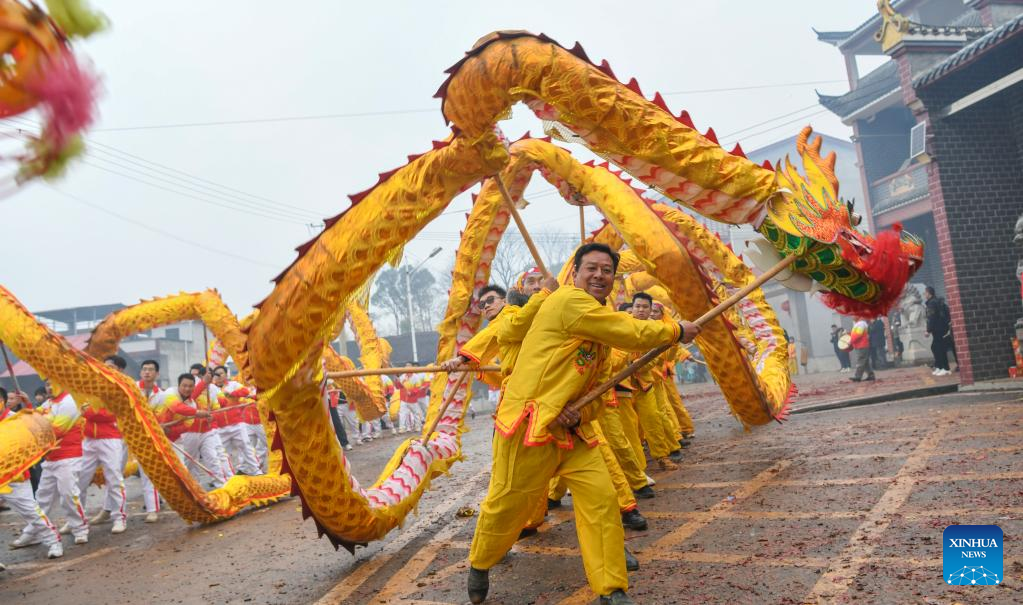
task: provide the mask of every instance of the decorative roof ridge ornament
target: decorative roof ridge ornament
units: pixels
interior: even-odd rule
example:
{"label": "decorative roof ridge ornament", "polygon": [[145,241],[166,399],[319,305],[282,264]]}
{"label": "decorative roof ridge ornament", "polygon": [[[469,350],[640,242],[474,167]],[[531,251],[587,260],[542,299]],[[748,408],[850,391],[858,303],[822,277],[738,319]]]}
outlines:
{"label": "decorative roof ridge ornament", "polygon": [[883,51],[886,52],[902,40],[904,34],[908,32],[910,28],[910,20],[896,11],[892,6],[891,0],[877,0],[878,11],[882,19],[881,27],[874,35],[875,41],[879,42]]}

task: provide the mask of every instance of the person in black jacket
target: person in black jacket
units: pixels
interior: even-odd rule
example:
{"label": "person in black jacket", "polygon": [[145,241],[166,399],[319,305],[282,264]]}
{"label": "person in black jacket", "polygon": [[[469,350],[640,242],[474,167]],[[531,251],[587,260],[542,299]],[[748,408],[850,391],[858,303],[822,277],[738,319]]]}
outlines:
{"label": "person in black jacket", "polygon": [[926,334],[932,337],[931,349],[934,357],[934,370],[932,374],[936,376],[944,376],[950,374],[948,359],[948,348],[951,337],[951,329],[950,312],[944,300],[936,296],[933,286],[926,286],[925,291]]}
{"label": "person in black jacket", "polygon": [[831,326],[831,344],[832,342],[834,352],[840,363],[840,372],[847,372],[851,371],[851,358],[848,350],[842,350],[839,345],[839,341],[844,332],[842,328],[833,324]]}
{"label": "person in black jacket", "polygon": [[875,318],[870,324],[868,331],[869,337],[872,368],[881,369],[887,366],[886,352],[887,344],[884,321],[880,318]]}

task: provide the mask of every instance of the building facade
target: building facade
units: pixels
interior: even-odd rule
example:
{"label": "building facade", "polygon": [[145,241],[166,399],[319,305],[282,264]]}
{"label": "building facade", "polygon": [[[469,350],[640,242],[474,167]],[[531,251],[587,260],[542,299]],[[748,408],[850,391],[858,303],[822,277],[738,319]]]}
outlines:
{"label": "building facade", "polygon": [[[212,335],[204,339],[202,321],[187,321],[166,326],[130,336],[121,342],[118,353],[128,362],[126,373],[137,378],[141,362],[148,359],[156,360],[160,365],[160,385],[165,388],[173,384],[179,374],[186,373],[192,363],[202,363],[205,358],[205,343]],[[51,330],[64,337],[74,347],[83,351],[87,345],[90,332],[108,315],[126,307],[119,303],[34,312],[37,319]],[[14,373],[21,388],[29,392],[42,385],[42,379],[34,369],[25,362],[15,359],[13,365]],[[13,382],[5,369],[0,375],[0,384],[6,388],[13,388]]]}
{"label": "building facade", "polygon": [[[837,48],[845,58],[850,91],[841,96],[820,96],[820,103],[853,128],[868,224],[877,231],[900,224],[925,242],[925,263],[911,281],[932,286],[947,300],[952,315],[953,335],[963,383],[1005,377],[1007,367],[1015,365],[1011,344],[1020,310],[1020,290],[1016,275],[1016,252],[1012,244],[1015,219],[1023,210],[1023,0],[881,0],[878,13],[851,31],[817,33],[820,40]],[[888,57],[878,68],[860,76],[858,58]]]}

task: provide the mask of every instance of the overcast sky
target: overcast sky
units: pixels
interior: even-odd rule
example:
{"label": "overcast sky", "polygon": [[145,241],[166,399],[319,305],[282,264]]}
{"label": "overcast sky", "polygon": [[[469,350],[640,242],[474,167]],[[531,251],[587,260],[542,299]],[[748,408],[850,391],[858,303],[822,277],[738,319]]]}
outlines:
{"label": "overcast sky", "polygon": [[[804,122],[832,135],[847,137],[850,131],[819,105],[760,126],[755,125],[815,104],[815,88],[831,94],[847,91],[843,61],[836,49],[817,41],[812,30],[851,29],[875,13],[875,1],[579,2],[320,2],[92,0],[112,21],[111,29],[78,46],[79,54],[89,57],[104,80],[100,120],[88,137],[92,151],[56,184],[33,183],[0,203],[8,244],[0,280],[33,311],[112,302],[131,304],[145,298],[216,286],[234,312],[243,315],[270,290],[269,280],[294,258],[293,248],[310,238],[309,224],[349,206],[347,195],[370,187],[379,172],[391,169],[447,134],[434,94],[444,73],[481,36],[498,28],[544,32],[568,47],[578,39],[595,62],[607,58],[619,79],[637,78],[648,97],[662,90],[673,111],[687,108],[701,131],[711,125],[727,145],[738,139],[747,151],[797,133]],[[445,251],[427,265],[438,270],[450,265],[464,213],[452,212],[434,222],[405,251],[416,262],[440,244]],[[577,210],[548,194],[522,213],[527,225],[578,233]],[[512,138],[541,125],[522,107],[502,128]],[[388,115],[281,121],[276,118],[391,111]],[[715,89],[822,81],[826,83],[735,91],[697,92]],[[542,194],[552,188],[538,177],[526,195]],[[453,200],[450,211],[469,209],[468,195]],[[179,125],[241,120],[253,123],[185,127]]]}

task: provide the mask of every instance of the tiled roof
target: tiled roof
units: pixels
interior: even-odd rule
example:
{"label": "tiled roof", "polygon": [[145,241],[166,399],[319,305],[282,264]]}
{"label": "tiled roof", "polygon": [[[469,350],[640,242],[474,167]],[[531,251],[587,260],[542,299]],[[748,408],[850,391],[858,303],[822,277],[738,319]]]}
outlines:
{"label": "tiled roof", "polygon": [[840,117],[846,117],[896,89],[900,87],[896,61],[888,61],[859,80],[857,88],[843,95],[834,96],[818,94],[820,104]]}
{"label": "tiled roof", "polygon": [[970,43],[957,52],[913,79],[913,84],[916,89],[933,83],[953,71],[1023,30],[1023,14],[1020,15]]}

